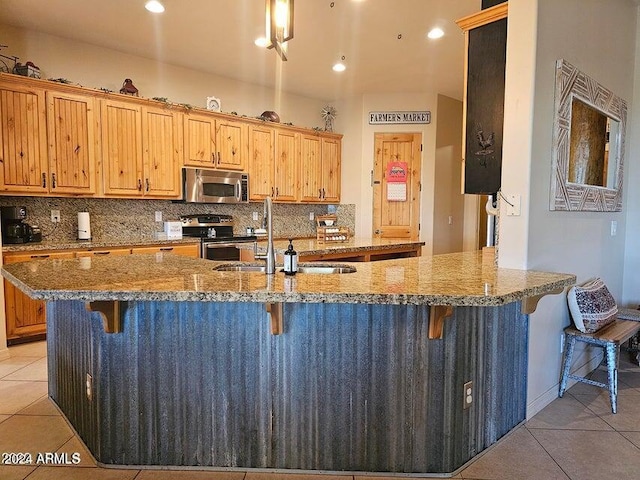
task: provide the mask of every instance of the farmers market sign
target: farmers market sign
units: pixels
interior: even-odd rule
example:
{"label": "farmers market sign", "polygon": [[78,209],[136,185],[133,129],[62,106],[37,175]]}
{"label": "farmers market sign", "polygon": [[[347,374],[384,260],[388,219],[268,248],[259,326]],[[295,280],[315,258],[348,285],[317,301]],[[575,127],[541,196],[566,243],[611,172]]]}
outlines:
{"label": "farmers market sign", "polygon": [[429,124],[431,120],[431,111],[389,111],[387,112],[381,111],[379,112],[369,112],[369,124],[373,125],[390,124]]}

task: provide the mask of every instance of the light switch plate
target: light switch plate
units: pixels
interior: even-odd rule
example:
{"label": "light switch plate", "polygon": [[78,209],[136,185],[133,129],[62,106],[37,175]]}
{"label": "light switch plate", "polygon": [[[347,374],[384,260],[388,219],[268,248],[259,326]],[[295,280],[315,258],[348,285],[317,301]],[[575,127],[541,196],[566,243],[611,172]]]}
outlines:
{"label": "light switch plate", "polygon": [[158,222],[162,222],[163,214],[162,216],[162,211],[155,211],[155,221]]}
{"label": "light switch plate", "polygon": [[258,221],[259,219],[259,213],[255,211],[252,213],[252,217],[253,221]]}

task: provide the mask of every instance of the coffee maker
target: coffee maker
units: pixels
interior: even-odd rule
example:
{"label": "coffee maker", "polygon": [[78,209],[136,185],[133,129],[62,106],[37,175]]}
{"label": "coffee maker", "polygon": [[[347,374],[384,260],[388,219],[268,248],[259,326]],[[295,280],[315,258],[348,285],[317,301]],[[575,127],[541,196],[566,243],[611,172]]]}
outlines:
{"label": "coffee maker", "polygon": [[30,225],[25,222],[26,216],[26,207],[22,206],[4,206],[0,208],[2,240],[3,244],[17,244],[35,242],[41,242],[42,236],[39,227]]}

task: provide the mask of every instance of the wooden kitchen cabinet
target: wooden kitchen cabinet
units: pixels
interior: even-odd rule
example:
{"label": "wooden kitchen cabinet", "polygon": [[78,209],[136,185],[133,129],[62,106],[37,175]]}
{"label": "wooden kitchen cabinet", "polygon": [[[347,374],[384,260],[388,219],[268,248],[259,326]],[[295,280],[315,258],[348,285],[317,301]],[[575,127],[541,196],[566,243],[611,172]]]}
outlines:
{"label": "wooden kitchen cabinet", "polygon": [[0,186],[3,192],[32,194],[48,193],[49,175],[47,153],[46,118],[45,90],[21,85],[14,83],[7,83],[3,81],[0,85]]}
{"label": "wooden kitchen cabinet", "polygon": [[[42,338],[46,331],[46,317],[45,302],[40,300],[33,300],[5,279],[4,284],[6,330],[8,344],[18,343],[22,340],[30,338],[37,339]],[[5,264],[54,258],[74,258],[74,252],[52,252],[15,253],[7,253],[2,257]]]}
{"label": "wooden kitchen cabinet", "polygon": [[271,197],[275,202],[295,202],[298,198],[297,166],[299,155],[299,133],[291,130],[276,128],[265,125],[251,126],[250,134],[249,188],[250,200],[262,200],[267,197]]}
{"label": "wooden kitchen cabinet", "polygon": [[181,143],[179,127],[179,117],[177,113],[160,107],[144,106],[137,103],[119,100],[103,99],[101,108],[102,154],[104,166],[104,196],[142,197],[153,198],[180,198],[179,162]]}
{"label": "wooden kitchen cabinet", "polygon": [[248,149],[248,125],[243,122],[216,117],[212,114],[189,113],[184,116],[184,165],[199,167],[215,168],[223,170],[230,170],[245,171],[247,163]]}
{"label": "wooden kitchen cabinet", "polygon": [[79,258],[85,257],[104,256],[108,255],[111,256],[123,255],[127,255],[131,254],[131,247],[120,247],[116,248],[94,248],[82,251],[75,252],[75,256]]}
{"label": "wooden kitchen cabinet", "polygon": [[195,258],[199,258],[200,254],[199,249],[201,244],[187,244],[183,245],[162,245],[154,246],[134,247],[130,250],[132,254],[168,253]]}
{"label": "wooden kitchen cabinet", "polygon": [[300,201],[305,202],[339,203],[340,199],[341,143],[339,139],[314,135],[302,134],[301,139],[300,170]]}

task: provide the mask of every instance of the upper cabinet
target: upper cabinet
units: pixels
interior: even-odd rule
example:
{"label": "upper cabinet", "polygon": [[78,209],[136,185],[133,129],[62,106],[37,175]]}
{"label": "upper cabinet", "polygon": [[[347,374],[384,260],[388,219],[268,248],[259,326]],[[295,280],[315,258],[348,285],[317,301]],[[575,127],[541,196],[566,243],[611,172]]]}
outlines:
{"label": "upper cabinet", "polygon": [[104,196],[146,197],[151,198],[178,198],[180,194],[179,172],[180,144],[179,126],[180,122],[179,113],[159,107],[149,107],[126,101],[104,99],[101,106],[102,155],[104,167]]}
{"label": "upper cabinet", "polygon": [[248,147],[248,125],[243,122],[214,117],[210,114],[189,113],[184,116],[184,126],[185,148],[184,164],[190,166],[216,168],[223,170],[233,170],[244,171],[247,165]]}
{"label": "upper cabinet", "polygon": [[302,134],[301,139],[300,172],[300,185],[301,201],[306,202],[339,203],[340,199],[341,165],[341,142],[339,138],[334,138],[323,136]]}
{"label": "upper cabinet", "polygon": [[268,196],[277,202],[339,203],[340,196],[341,135],[328,132],[316,132],[298,127],[197,109],[188,109],[184,106],[53,82],[0,73],[0,194],[13,195],[181,199],[181,169],[182,165],[248,172],[250,200],[259,202]]}
{"label": "upper cabinet", "polygon": [[92,196],[96,191],[97,182],[95,154],[97,146],[96,123],[96,110],[93,98],[29,87],[15,83],[0,86],[0,137],[1,149],[0,187],[3,191],[22,194],[67,194]]}

